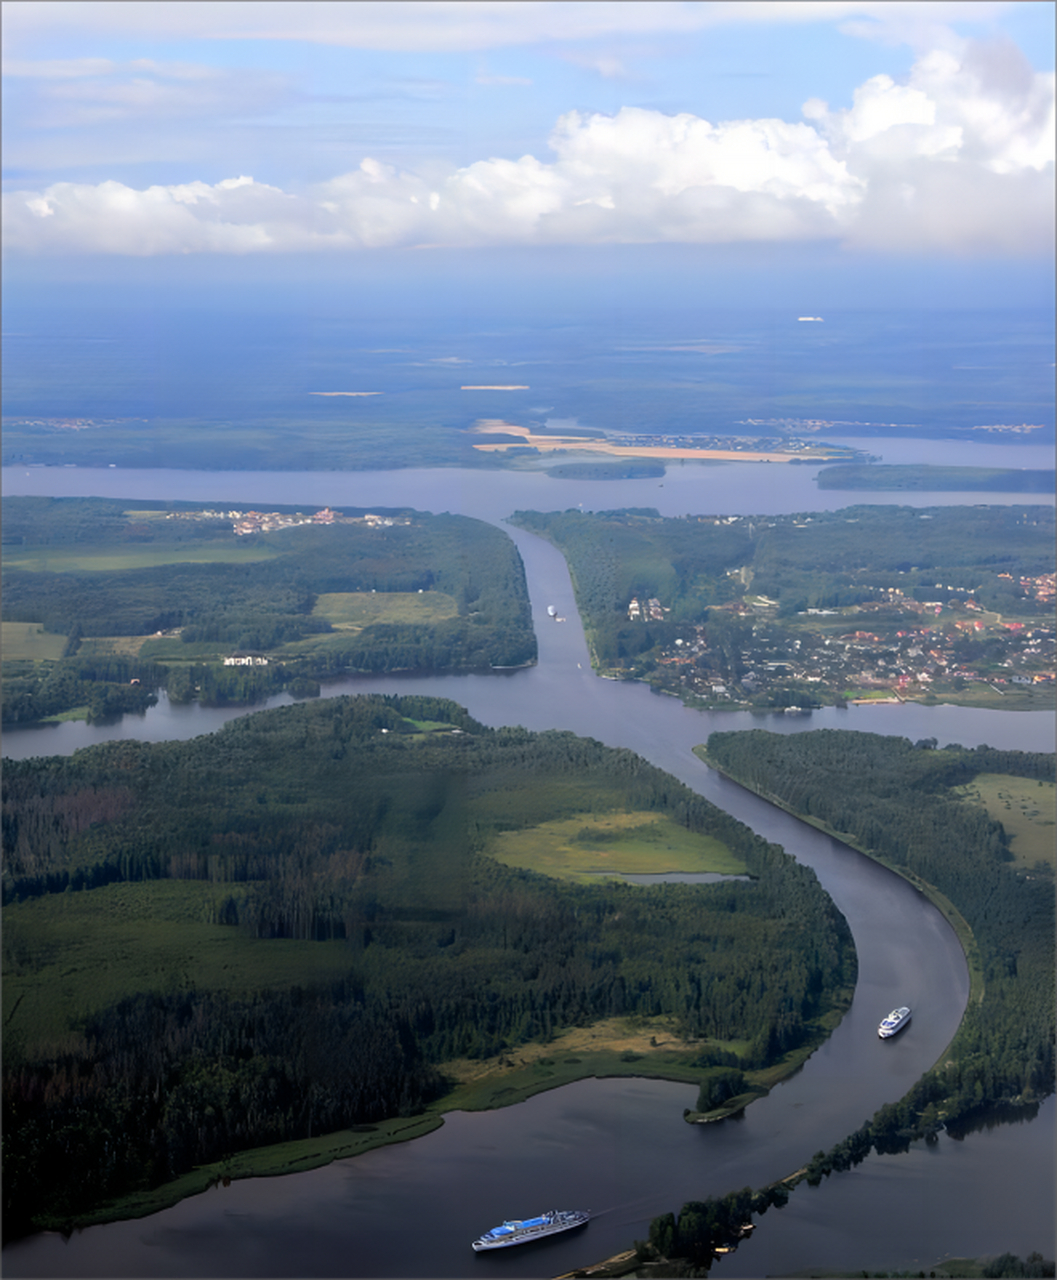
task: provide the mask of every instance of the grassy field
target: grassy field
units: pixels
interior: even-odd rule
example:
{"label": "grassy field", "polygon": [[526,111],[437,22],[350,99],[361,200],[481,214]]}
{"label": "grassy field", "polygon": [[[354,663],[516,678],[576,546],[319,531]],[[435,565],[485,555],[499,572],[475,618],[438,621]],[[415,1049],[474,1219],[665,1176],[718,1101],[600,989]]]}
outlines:
{"label": "grassy field", "polygon": [[247,563],[275,558],[276,552],[257,541],[252,545],[228,539],[224,541],[180,544],[160,544],[155,547],[143,544],[120,547],[110,545],[80,546],[76,549],[48,546],[11,548],[4,554],[3,565],[5,569],[15,568],[37,572],[87,572],[118,571],[185,563]]}
{"label": "grassy field", "polygon": [[343,941],[249,940],[240,930],[207,923],[214,903],[227,888],[196,881],[165,880],[111,885],[84,893],[65,893],[5,906],[3,1003],[6,1050],[42,1054],[66,1041],[76,1020],[117,1001],[133,991],[168,991],[193,985],[201,989],[238,992],[319,982],[348,973],[351,956]]}
{"label": "grassy field", "polygon": [[0,626],[0,650],[4,660],[56,661],[61,658],[66,642],[65,636],[46,633],[41,623],[23,622],[2,622]]}
{"label": "grassy field", "polygon": [[198,662],[219,661],[225,656],[231,654],[235,646],[221,641],[204,641],[185,644],[177,635],[145,638],[127,637],[128,640],[140,640],[138,652],[140,658],[145,661],[169,662]]}
{"label": "grassy field", "polygon": [[145,636],[110,636],[106,637],[87,637],[82,640],[76,653],[81,657],[118,656],[138,657],[142,647],[149,639]]}
{"label": "grassy field", "polygon": [[1057,707],[1057,691],[1053,682],[1025,686],[1007,685],[1000,688],[981,681],[969,683],[964,690],[955,690],[950,685],[937,682],[932,688],[932,697],[936,703],[1012,711],[1049,711]]}
{"label": "grassy field", "polygon": [[600,873],[657,874],[667,872],[716,872],[724,874],[744,874],[747,868],[723,844],[711,837],[694,834],[665,817],[648,812],[623,812],[604,815],[585,813],[516,831],[500,833],[489,854],[508,866],[537,871],[552,877],[586,883],[594,882]]}
{"label": "grassy field", "polygon": [[432,591],[414,592],[352,592],[319,594],[312,615],[324,618],[337,628],[345,630],[358,630],[375,623],[406,623],[426,625],[458,616],[456,601],[448,594]]}
{"label": "grassy field", "polygon": [[1057,870],[1057,854],[1054,839],[1057,816],[1057,790],[1054,783],[996,774],[982,774],[957,792],[973,802],[983,804],[990,816],[1001,823],[1011,838],[1011,848],[1017,866],[1033,868],[1040,860]]}

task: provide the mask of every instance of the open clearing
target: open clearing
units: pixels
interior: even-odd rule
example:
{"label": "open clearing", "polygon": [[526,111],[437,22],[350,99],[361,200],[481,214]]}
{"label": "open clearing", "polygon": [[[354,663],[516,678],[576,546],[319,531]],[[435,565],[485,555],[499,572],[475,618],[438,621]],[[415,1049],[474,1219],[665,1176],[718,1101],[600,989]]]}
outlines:
{"label": "open clearing", "polygon": [[0,644],[4,660],[58,661],[61,657],[66,643],[66,637],[45,632],[42,623],[24,622],[3,622],[0,626]]}
{"label": "open clearing", "polygon": [[77,652],[79,657],[120,656],[137,657],[143,645],[150,637],[140,635],[138,636],[127,636],[87,637],[82,640]]}
{"label": "open clearing", "polygon": [[95,572],[118,571],[187,563],[247,563],[274,558],[276,552],[259,544],[252,545],[228,540],[215,543],[166,544],[155,547],[136,545],[125,548],[112,546],[80,547],[75,550],[55,546],[23,547],[5,554],[2,565],[6,569],[20,569],[35,572]]}
{"label": "open clearing", "polygon": [[338,630],[359,630],[374,623],[406,623],[427,625],[457,616],[457,603],[449,594],[432,591],[414,592],[348,592],[319,594],[312,615],[326,619]]}
{"label": "open clearing", "polygon": [[657,874],[669,872],[714,872],[724,874],[746,874],[746,867],[720,842],[708,836],[694,834],[666,817],[647,811],[601,815],[588,813],[543,823],[532,828],[500,833],[489,853],[503,864],[581,883],[596,883],[599,873],[622,874]]}
{"label": "open clearing", "polygon": [[15,1048],[32,1056],[64,1043],[78,1019],[140,991],[170,991],[187,986],[234,993],[326,981],[349,972],[349,950],[343,941],[321,942],[286,939],[249,940],[237,929],[208,922],[216,903],[227,887],[200,882],[164,880],[110,885],[82,893],[54,894],[4,907],[4,969],[3,1002],[7,1051]]}
{"label": "open clearing", "polygon": [[980,774],[969,784],[957,789],[956,793],[984,806],[992,817],[1001,823],[1011,838],[1011,849],[1017,866],[1031,868],[1041,861],[1057,870],[1057,856],[1054,839],[1057,816],[1057,790],[1052,782],[994,774]]}

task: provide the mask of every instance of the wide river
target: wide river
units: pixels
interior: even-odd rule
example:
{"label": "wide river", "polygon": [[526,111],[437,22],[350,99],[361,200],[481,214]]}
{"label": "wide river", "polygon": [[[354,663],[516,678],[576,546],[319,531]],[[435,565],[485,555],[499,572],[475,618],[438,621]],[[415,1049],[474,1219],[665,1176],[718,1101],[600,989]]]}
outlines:
{"label": "wide river", "polygon": [[[695,712],[642,686],[593,677],[563,558],[549,543],[510,529],[525,562],[541,654],[537,667],[513,674],[356,680],[330,686],[325,694],[413,689],[452,697],[485,723],[573,729],[609,744],[633,748],[813,867],[854,931],[860,976],[851,1011],[801,1072],[731,1123],[691,1128],[680,1119],[696,1090],[660,1081],[584,1081],[496,1113],[456,1113],[426,1138],[297,1176],[241,1182],[190,1200],[148,1219],[93,1228],[69,1239],[45,1234],[9,1247],[2,1256],[6,1275],[105,1276],[551,1276],[599,1259],[646,1235],[650,1217],[693,1200],[782,1177],[854,1129],[883,1102],[896,1099],[941,1055],[958,1025],[969,989],[963,956],[944,920],[904,881],[713,774],[691,752],[715,728],[767,727],[782,732],[837,726],[955,742],[1053,751],[1053,716],[910,706],[828,709],[806,718]],[[1054,1102],[1051,1097],[1034,1118],[868,1161],[814,1189],[802,1187],[715,1273],[730,1276],[785,1274],[808,1267],[927,1268],[944,1257],[1038,1250],[1054,1256]],[[667,514],[803,511],[889,497],[819,493],[810,467],[734,466],[672,468],[663,481],[566,483],[527,473],[431,472],[275,474],[8,469],[4,493],[72,494],[217,501],[413,507],[457,511],[498,522],[515,508],[654,506]],[[108,737],[184,738],[212,730],[239,711],[172,707],[164,700],[152,711],[111,726],[64,725],[6,734],[5,756],[65,753]],[[553,1206],[591,1209],[588,1228],[511,1254],[472,1256],[468,1241],[503,1218]],[[916,1012],[911,1028],[892,1044],[877,1041],[876,1022],[895,1002],[909,1002]],[[898,495],[908,505],[946,505],[980,495]],[[1053,465],[1015,448],[1011,465]],[[974,446],[988,462],[1005,450]],[[550,603],[566,621],[547,618]]]}

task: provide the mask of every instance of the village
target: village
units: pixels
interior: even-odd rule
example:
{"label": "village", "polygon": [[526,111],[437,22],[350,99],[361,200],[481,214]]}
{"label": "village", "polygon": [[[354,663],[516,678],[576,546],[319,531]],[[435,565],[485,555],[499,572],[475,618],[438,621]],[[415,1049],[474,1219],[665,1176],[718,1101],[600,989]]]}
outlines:
{"label": "village", "polygon": [[392,517],[369,513],[355,517],[344,516],[326,507],[310,515],[291,513],[206,509],[195,511],[168,512],[166,518],[172,520],[210,520],[231,522],[235,536],[245,536],[309,525],[358,524],[370,527],[391,527],[395,525],[411,525],[410,517]]}
{"label": "village", "polygon": [[[640,659],[635,674],[661,689],[715,705],[765,706],[792,711],[817,705],[850,702],[905,701],[968,693],[974,684],[999,696],[1029,689],[1053,693],[1056,632],[1052,620],[1012,621],[987,611],[974,599],[920,602],[903,596],[898,589],[884,588],[875,601],[840,609],[809,609],[779,620],[776,601],[750,595],[711,611],[707,624],[677,628],[685,633]],[[664,621],[670,611],[656,598],[643,603],[634,597],[628,604],[628,620],[647,624]],[[1044,604],[1054,602],[1054,574],[1018,580],[1023,593]]]}

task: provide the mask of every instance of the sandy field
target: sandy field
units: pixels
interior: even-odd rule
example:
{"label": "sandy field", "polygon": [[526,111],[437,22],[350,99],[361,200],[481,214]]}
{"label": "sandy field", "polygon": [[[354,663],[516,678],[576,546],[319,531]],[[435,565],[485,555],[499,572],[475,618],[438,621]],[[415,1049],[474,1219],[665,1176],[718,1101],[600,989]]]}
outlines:
{"label": "sandy field", "polygon": [[472,430],[488,434],[500,433],[520,436],[520,442],[479,443],[472,446],[478,450],[496,452],[528,446],[534,447],[541,452],[572,451],[597,455],[657,459],[688,459],[730,461],[790,462],[797,458],[814,457],[821,460],[829,456],[827,451],[764,452],[683,448],[664,446],[628,446],[618,445],[606,440],[571,436],[535,435],[527,428],[508,423],[491,420],[477,426]]}

